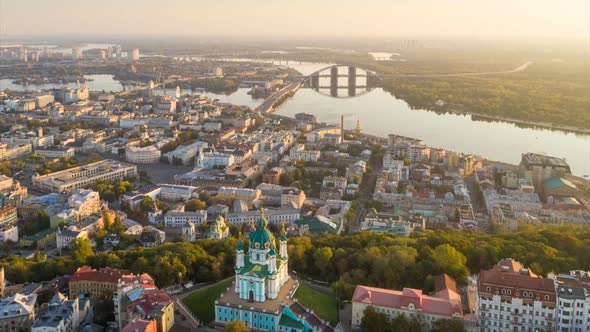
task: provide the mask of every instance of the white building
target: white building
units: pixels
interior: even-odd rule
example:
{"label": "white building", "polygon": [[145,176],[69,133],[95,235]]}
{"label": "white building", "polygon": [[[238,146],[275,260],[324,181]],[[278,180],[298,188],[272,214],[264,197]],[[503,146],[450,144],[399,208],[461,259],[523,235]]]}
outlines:
{"label": "white building", "polygon": [[11,241],[17,243],[19,239],[18,233],[17,220],[17,211],[15,207],[6,205],[0,209],[0,243]]}
{"label": "white building", "polygon": [[196,168],[209,169],[220,168],[224,168],[233,165],[235,162],[235,158],[233,154],[229,154],[213,152],[200,152],[196,162]]}
{"label": "white building", "polygon": [[199,141],[195,142],[195,143],[187,145],[183,145],[179,146],[174,150],[164,154],[164,156],[168,158],[169,163],[173,163],[175,159],[178,160],[184,165],[188,165],[191,163],[191,159],[195,157],[200,149],[208,148],[208,143]]}
{"label": "white building", "polygon": [[146,125],[148,120],[146,119],[138,119],[120,118],[119,121],[119,127],[121,128],[128,129],[132,129],[136,127],[137,126],[141,126]]}
{"label": "white building", "polygon": [[72,193],[68,200],[68,204],[70,208],[75,209],[78,219],[82,219],[87,217],[100,211],[101,207],[99,193],[93,190],[89,189],[75,189]]}
{"label": "white building", "polygon": [[290,158],[295,161],[308,161],[317,162],[320,156],[320,151],[306,150],[305,151],[305,147],[303,144],[299,144],[295,146],[290,150]]}
{"label": "white building", "polygon": [[73,241],[79,238],[81,239],[88,238],[88,232],[81,230],[74,226],[71,226],[66,229],[62,230],[58,230],[56,233],[56,240],[57,250],[61,250],[65,248],[69,248],[72,242]]}
{"label": "white building", "polygon": [[73,332],[78,331],[80,324],[85,317],[90,304],[90,301],[83,301],[85,307],[80,307],[79,299],[68,300],[65,296],[58,292],[57,292],[49,302],[46,309],[38,316],[37,320],[32,326],[31,332]]}
{"label": "white building", "polygon": [[36,148],[34,153],[45,157],[48,158],[74,157],[75,153],[75,149],[72,147],[47,146],[46,146],[38,148]]}
{"label": "white building", "polygon": [[169,210],[164,217],[164,225],[167,227],[182,227],[189,222],[197,225],[202,223],[207,220],[207,210],[201,210],[189,212],[181,211],[177,211]]}
{"label": "white building", "polygon": [[155,147],[156,146],[136,147],[130,146],[125,149],[127,162],[128,161],[135,164],[149,164],[159,162],[161,154],[160,150]]}
{"label": "white building", "polygon": [[180,185],[168,184],[157,184],[161,188],[160,195],[160,199],[168,201],[186,201],[194,197],[198,196],[196,191],[198,187]]}
{"label": "white building", "polygon": [[37,297],[37,294],[24,295],[17,292],[15,295],[5,298],[0,301],[0,326],[0,331],[30,331],[31,326],[35,316],[35,309]]}
{"label": "white building", "polygon": [[136,61],[138,61],[140,58],[140,53],[138,48],[134,48],[132,51],[128,52],[128,56],[129,60]]}
{"label": "white building", "polygon": [[478,277],[478,307],[480,325],[479,332],[543,331],[554,331],[556,326],[556,294],[553,280],[538,276],[518,262],[511,259],[504,259],[489,270],[481,271]]}
{"label": "white building", "polygon": [[590,331],[590,272],[586,271],[570,271],[570,274],[558,274],[560,275],[549,274],[548,277],[554,280],[557,296],[557,331],[577,332]]}

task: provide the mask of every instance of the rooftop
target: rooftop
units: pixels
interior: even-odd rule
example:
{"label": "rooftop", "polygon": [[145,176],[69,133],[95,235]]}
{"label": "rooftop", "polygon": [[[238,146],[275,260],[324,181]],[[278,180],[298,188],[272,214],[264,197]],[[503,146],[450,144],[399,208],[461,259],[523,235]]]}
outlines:
{"label": "rooftop", "polygon": [[445,289],[438,292],[433,296],[424,295],[421,290],[409,288],[405,288],[401,291],[397,290],[392,290],[358,285],[353,295],[352,302],[358,302],[369,303],[374,305],[393,308],[406,308],[411,305],[425,313],[448,316],[458,315],[463,316],[461,299],[460,295],[449,289]]}
{"label": "rooftop", "polygon": [[108,268],[104,268],[99,270],[91,268],[90,266],[84,265],[77,270],[73,275],[69,282],[88,281],[104,282],[113,283],[117,283],[123,275],[129,274],[129,271],[125,270]]}
{"label": "rooftop", "polygon": [[537,166],[539,165],[544,166],[563,167],[567,167],[569,170],[569,166],[565,160],[566,159],[546,155],[542,154],[532,153],[526,153],[522,155],[521,162],[528,166]]}
{"label": "rooftop", "polygon": [[263,302],[251,302],[245,299],[241,299],[235,291],[233,282],[226,292],[222,294],[218,302],[221,305],[228,305],[234,307],[242,306],[244,308],[250,308],[257,311],[275,312],[280,310],[282,305],[290,305],[295,302],[289,296],[294,293],[298,285],[297,281],[291,278],[289,278],[285,284],[281,288],[277,298],[275,299],[267,299]]}

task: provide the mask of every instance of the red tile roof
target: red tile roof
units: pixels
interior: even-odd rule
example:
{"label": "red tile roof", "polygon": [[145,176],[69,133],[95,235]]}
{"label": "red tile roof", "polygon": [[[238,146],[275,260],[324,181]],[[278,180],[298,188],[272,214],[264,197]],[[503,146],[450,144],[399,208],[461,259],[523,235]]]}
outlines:
{"label": "red tile roof", "polygon": [[453,291],[447,289],[440,291],[433,296],[424,295],[421,290],[405,288],[401,291],[384,289],[358,285],[351,301],[355,302],[372,304],[378,306],[387,307],[397,309],[407,308],[412,303],[416,310],[421,310],[423,313],[447,316],[459,315],[463,315],[460,295]]}
{"label": "red tile roof", "polygon": [[104,282],[117,283],[121,277],[130,273],[126,270],[115,269],[109,268],[104,268],[99,270],[91,268],[90,266],[84,265],[77,270],[73,275],[69,282],[88,281]]}
{"label": "red tile roof", "polygon": [[[555,293],[554,283],[551,279],[539,277],[520,263],[512,259],[505,259],[496,264],[492,269],[480,272],[478,282],[482,285],[484,284],[503,287],[501,286],[533,291],[540,291],[550,293]],[[480,286],[480,292],[483,290]]]}
{"label": "red tile roof", "polygon": [[144,295],[137,300],[128,305],[127,310],[129,312],[134,312],[139,314],[143,316],[150,315],[157,306],[162,305],[168,305],[171,301],[170,297],[165,293],[152,285],[141,285],[140,287],[144,288]]}
{"label": "red tile roof", "polygon": [[153,320],[149,320],[135,319],[130,322],[122,329],[121,328],[121,332],[143,332],[156,331],[157,325],[156,327],[156,322]]}

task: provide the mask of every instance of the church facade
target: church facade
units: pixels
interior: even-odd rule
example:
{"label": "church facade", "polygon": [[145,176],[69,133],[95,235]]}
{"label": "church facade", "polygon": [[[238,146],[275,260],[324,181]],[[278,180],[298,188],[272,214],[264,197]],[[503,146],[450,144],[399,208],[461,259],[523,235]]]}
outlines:
{"label": "church facade", "polygon": [[323,321],[310,311],[301,306],[293,297],[299,282],[289,277],[288,268],[287,237],[284,228],[277,241],[267,227],[268,223],[262,211],[260,218],[255,224],[256,229],[249,235],[249,247],[247,251],[244,243],[240,238],[236,250],[235,279],[232,286],[215,302],[215,324],[221,325],[234,320],[244,321],[250,329],[258,331],[313,332],[322,331],[334,331],[327,322]]}

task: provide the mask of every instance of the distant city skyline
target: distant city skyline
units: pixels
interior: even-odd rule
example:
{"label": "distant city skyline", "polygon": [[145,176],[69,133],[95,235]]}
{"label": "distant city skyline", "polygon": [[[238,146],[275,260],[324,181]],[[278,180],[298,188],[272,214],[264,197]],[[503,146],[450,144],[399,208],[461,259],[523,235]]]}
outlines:
{"label": "distant city skyline", "polygon": [[361,2],[349,0],[296,1],[268,0],[245,1],[237,0],[196,1],[182,0],[157,1],[151,0],[141,1],[137,0],[121,1],[110,0],[86,2],[66,0],[39,1],[35,0],[0,0],[0,36],[5,38],[15,36],[150,35],[252,36],[271,37],[275,36],[402,37],[455,37],[482,38],[486,37],[519,38],[523,37],[577,39],[590,37],[590,2],[586,0],[571,0],[566,3],[548,0],[507,0],[485,1],[463,0],[366,0]]}

